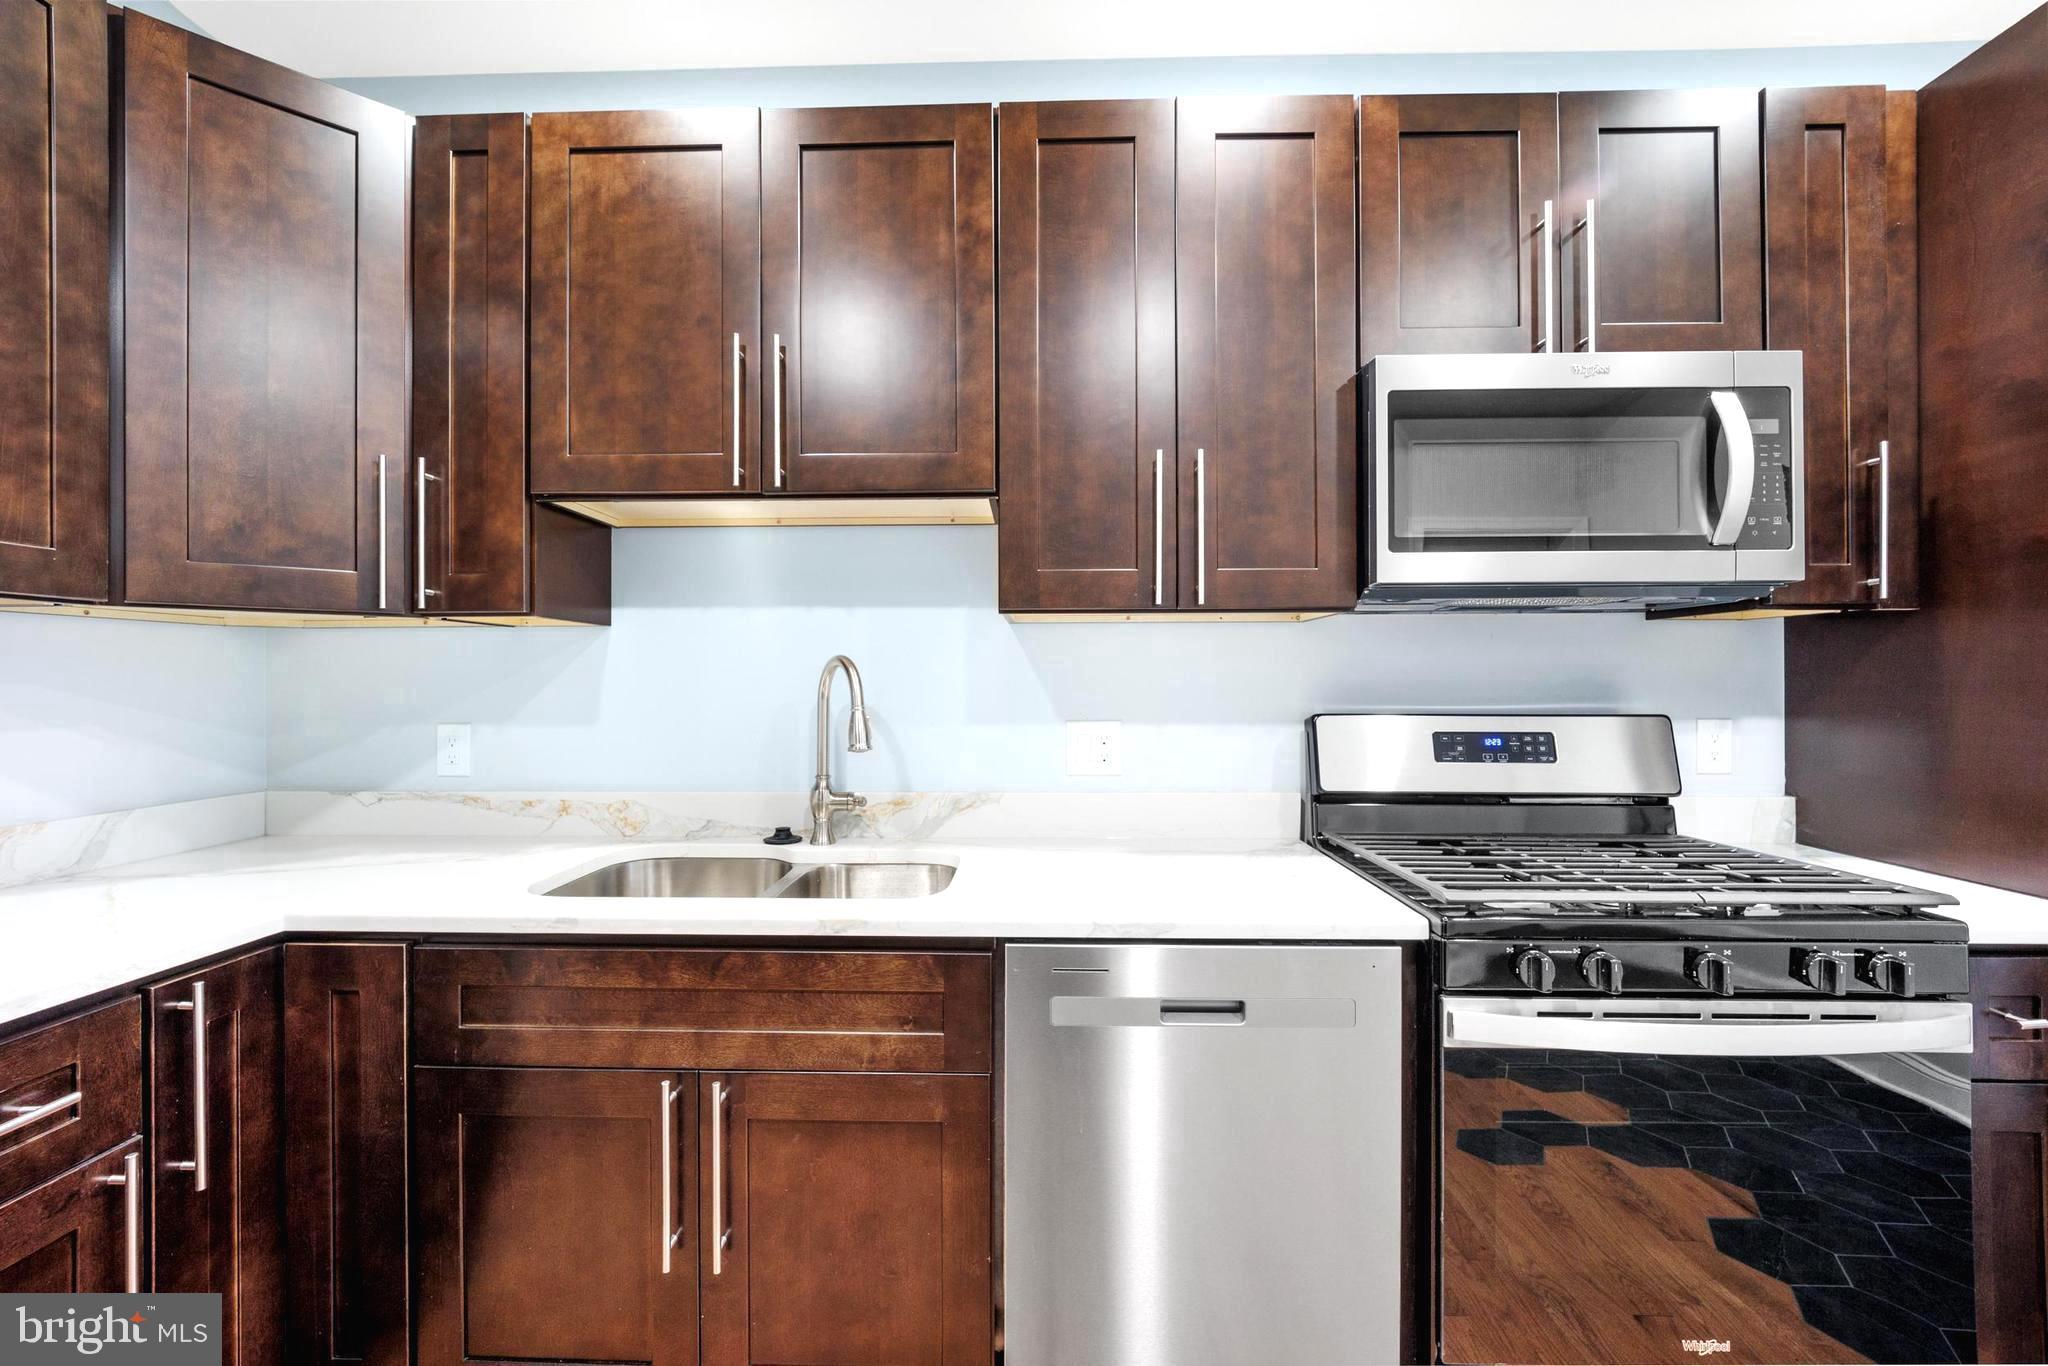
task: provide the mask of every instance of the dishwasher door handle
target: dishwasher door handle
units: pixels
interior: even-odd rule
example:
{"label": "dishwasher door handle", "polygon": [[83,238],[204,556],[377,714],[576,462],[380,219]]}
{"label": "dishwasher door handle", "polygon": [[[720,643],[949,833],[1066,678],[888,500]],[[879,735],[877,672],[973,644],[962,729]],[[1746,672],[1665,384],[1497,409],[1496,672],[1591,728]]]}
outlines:
{"label": "dishwasher door handle", "polygon": [[1057,1028],[1232,1026],[1243,1028],[1350,1029],[1357,1025],[1357,1002],[1350,997],[1302,998],[1197,998],[1055,996],[1049,999],[1050,1023]]}

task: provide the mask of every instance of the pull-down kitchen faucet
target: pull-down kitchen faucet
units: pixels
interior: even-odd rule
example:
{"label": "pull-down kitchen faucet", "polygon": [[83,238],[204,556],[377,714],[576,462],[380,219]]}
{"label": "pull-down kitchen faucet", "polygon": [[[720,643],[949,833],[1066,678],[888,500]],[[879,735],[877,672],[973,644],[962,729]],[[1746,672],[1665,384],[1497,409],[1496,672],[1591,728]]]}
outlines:
{"label": "pull-down kitchen faucet", "polygon": [[830,845],[836,841],[830,821],[834,811],[863,809],[868,799],[858,794],[834,792],[830,780],[830,754],[827,738],[830,699],[834,670],[844,669],[850,689],[851,712],[848,736],[849,753],[865,753],[871,749],[871,735],[860,673],[852,660],[844,655],[835,655],[824,667],[819,680],[816,707],[816,771],[810,795],[812,826],[808,842],[814,845]]}

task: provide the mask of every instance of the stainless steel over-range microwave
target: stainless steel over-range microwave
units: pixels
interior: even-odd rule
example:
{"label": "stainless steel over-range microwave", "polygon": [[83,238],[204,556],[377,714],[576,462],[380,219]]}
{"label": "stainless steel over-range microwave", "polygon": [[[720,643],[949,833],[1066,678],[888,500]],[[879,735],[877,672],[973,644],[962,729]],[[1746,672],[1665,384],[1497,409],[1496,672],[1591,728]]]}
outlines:
{"label": "stainless steel over-range microwave", "polygon": [[1365,526],[1363,610],[1600,609],[1723,603],[1757,598],[1805,576],[1802,378],[1798,351],[1719,351],[1518,355],[1381,355],[1367,365],[1359,382]]}

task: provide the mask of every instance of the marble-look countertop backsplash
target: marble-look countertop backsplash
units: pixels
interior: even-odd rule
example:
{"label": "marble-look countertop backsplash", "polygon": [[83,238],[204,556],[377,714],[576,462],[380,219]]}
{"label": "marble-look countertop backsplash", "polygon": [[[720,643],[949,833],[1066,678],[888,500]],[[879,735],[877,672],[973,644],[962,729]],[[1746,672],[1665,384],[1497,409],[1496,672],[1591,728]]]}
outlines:
{"label": "marble-look countertop backsplash", "polygon": [[[807,795],[801,792],[647,792],[581,793],[410,791],[349,792],[275,791],[239,794],[80,818],[0,827],[0,889],[271,835],[365,838],[499,838],[522,841],[753,841],[781,826],[808,833]],[[866,808],[835,817],[840,841],[906,842],[1016,840],[1245,840],[1294,838],[1300,828],[1300,798],[1293,792],[1187,793],[905,793],[872,796]],[[1793,799],[1772,796],[1678,798],[1680,828],[1686,833],[1740,845],[1789,844],[1795,840]]]}

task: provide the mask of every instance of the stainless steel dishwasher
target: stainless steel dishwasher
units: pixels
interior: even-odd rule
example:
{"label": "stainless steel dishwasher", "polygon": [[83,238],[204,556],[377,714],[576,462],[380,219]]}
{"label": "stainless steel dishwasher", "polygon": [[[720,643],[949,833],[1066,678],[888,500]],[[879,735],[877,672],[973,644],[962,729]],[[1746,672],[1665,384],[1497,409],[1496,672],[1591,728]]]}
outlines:
{"label": "stainless steel dishwasher", "polygon": [[1007,949],[1004,1057],[1004,1310],[1006,1366],[1363,1366],[1400,1360],[1403,1124],[1401,952],[1395,948],[1056,944]]}

